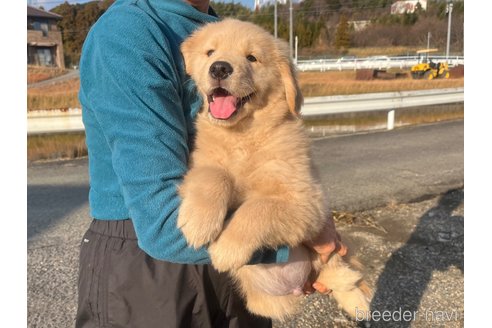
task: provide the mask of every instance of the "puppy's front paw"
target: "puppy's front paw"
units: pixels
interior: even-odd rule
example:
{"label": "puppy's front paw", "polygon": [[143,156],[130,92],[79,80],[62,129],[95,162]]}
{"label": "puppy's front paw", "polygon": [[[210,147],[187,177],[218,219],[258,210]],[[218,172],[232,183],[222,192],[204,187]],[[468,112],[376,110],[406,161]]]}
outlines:
{"label": "puppy's front paw", "polygon": [[252,249],[243,241],[239,239],[233,239],[229,238],[225,235],[221,235],[218,240],[210,244],[208,249],[214,268],[221,272],[236,270],[249,262],[253,255],[255,249]]}
{"label": "puppy's front paw", "polygon": [[179,212],[178,222],[177,223],[189,245],[197,249],[210,242],[216,239],[221,232],[227,211],[227,206],[220,206],[216,203],[200,204],[201,202],[192,201],[184,199],[182,203]]}

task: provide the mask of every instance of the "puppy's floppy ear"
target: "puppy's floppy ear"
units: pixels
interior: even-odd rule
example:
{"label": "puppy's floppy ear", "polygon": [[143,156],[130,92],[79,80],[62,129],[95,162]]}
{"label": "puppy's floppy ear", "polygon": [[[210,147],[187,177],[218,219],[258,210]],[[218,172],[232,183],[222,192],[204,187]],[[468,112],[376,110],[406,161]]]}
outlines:
{"label": "puppy's floppy ear", "polygon": [[288,49],[283,43],[277,42],[279,53],[279,59],[277,62],[277,66],[279,70],[284,86],[285,90],[286,100],[290,111],[294,116],[298,116],[300,110],[303,103],[303,97],[297,81],[296,75],[296,71],[293,63],[292,63]]}
{"label": "puppy's floppy ear", "polygon": [[180,47],[181,52],[183,56],[185,65],[186,72],[190,75],[192,74],[192,70],[191,70],[193,66],[192,61],[193,56],[192,55],[193,52],[196,52],[196,42],[197,36],[196,38],[196,33],[194,33],[183,41]]}

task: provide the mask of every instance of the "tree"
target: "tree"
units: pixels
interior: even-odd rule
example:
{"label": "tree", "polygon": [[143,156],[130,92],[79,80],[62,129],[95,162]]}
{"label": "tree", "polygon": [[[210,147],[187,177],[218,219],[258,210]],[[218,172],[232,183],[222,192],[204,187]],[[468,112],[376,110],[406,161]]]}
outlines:
{"label": "tree", "polygon": [[91,27],[97,20],[112,4],[115,0],[106,0],[102,1],[94,1],[83,4],[75,4],[73,5],[66,2],[52,9],[51,11],[63,17],[58,23],[58,27],[62,34],[65,62],[67,66],[78,65],[80,58],[82,46]]}
{"label": "tree", "polygon": [[334,45],[337,50],[349,48],[350,44],[350,36],[349,25],[347,16],[342,14],[340,17],[339,24],[338,24],[335,36],[335,43]]}
{"label": "tree", "polygon": [[328,6],[328,10],[332,11],[336,11],[340,10],[342,6],[340,2],[340,0],[325,0],[325,1]]}
{"label": "tree", "polygon": [[215,11],[219,17],[234,17],[243,20],[248,20],[252,13],[250,9],[238,3],[233,3],[217,2],[211,1],[210,5]]}

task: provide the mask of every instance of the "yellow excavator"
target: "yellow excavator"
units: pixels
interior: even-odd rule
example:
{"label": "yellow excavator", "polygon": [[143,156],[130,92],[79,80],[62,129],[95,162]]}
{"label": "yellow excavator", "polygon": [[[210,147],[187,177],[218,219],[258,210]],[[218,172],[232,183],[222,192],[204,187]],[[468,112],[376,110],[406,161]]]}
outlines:
{"label": "yellow excavator", "polygon": [[413,79],[422,79],[431,80],[436,78],[445,79],[449,78],[449,68],[447,62],[435,62],[429,57],[429,53],[438,51],[438,49],[425,49],[421,50],[418,50],[417,53],[419,56],[419,62],[411,68],[411,74]]}

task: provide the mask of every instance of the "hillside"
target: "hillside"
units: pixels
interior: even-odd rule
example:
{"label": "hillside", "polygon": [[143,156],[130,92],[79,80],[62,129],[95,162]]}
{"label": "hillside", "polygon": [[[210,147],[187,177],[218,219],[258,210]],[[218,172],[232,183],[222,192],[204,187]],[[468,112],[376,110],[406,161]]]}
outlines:
{"label": "hillside", "polygon": [[[438,0],[427,0],[427,11],[419,10],[412,14],[390,15],[392,0],[306,0],[294,4],[294,34],[299,38],[299,57],[337,57],[343,54],[354,54],[354,49],[369,48],[385,48],[400,47],[402,55],[420,48],[426,48],[428,32],[431,33],[430,46],[444,52],[446,43],[447,31],[446,1]],[[58,24],[63,36],[65,59],[67,67],[78,65],[82,45],[90,28],[97,20],[112,4],[115,0],[104,0],[72,5],[66,2],[50,10],[64,17]],[[237,3],[212,2],[210,3],[220,17],[232,17],[253,22],[274,33],[274,6],[263,7],[259,10],[253,10]],[[463,55],[464,1],[454,1],[450,53],[458,55]],[[289,38],[289,6],[278,4],[278,36],[286,40]],[[369,23],[365,29],[356,30],[357,22]]]}
{"label": "hillside", "polygon": [[[430,47],[438,48],[443,54],[446,46],[448,17],[446,13],[446,1],[428,0],[427,5],[427,10],[417,10],[412,14],[393,15],[389,12],[394,1],[388,0],[305,0],[298,4],[294,5],[294,33],[299,39],[299,53],[301,57],[337,57],[343,54],[353,54],[352,49],[357,48],[383,48],[398,47],[403,48],[402,55],[427,46],[427,35],[431,33]],[[273,6],[264,7],[257,11],[250,11],[238,4],[216,3],[215,8],[219,15],[235,17],[244,20],[251,21],[262,26],[273,33],[274,27],[274,11]],[[450,53],[458,55],[463,55],[464,11],[464,1],[454,1],[451,31],[451,42]],[[288,41],[289,37],[289,5],[278,5],[278,36]],[[368,25],[360,30],[355,28],[361,22]]]}

